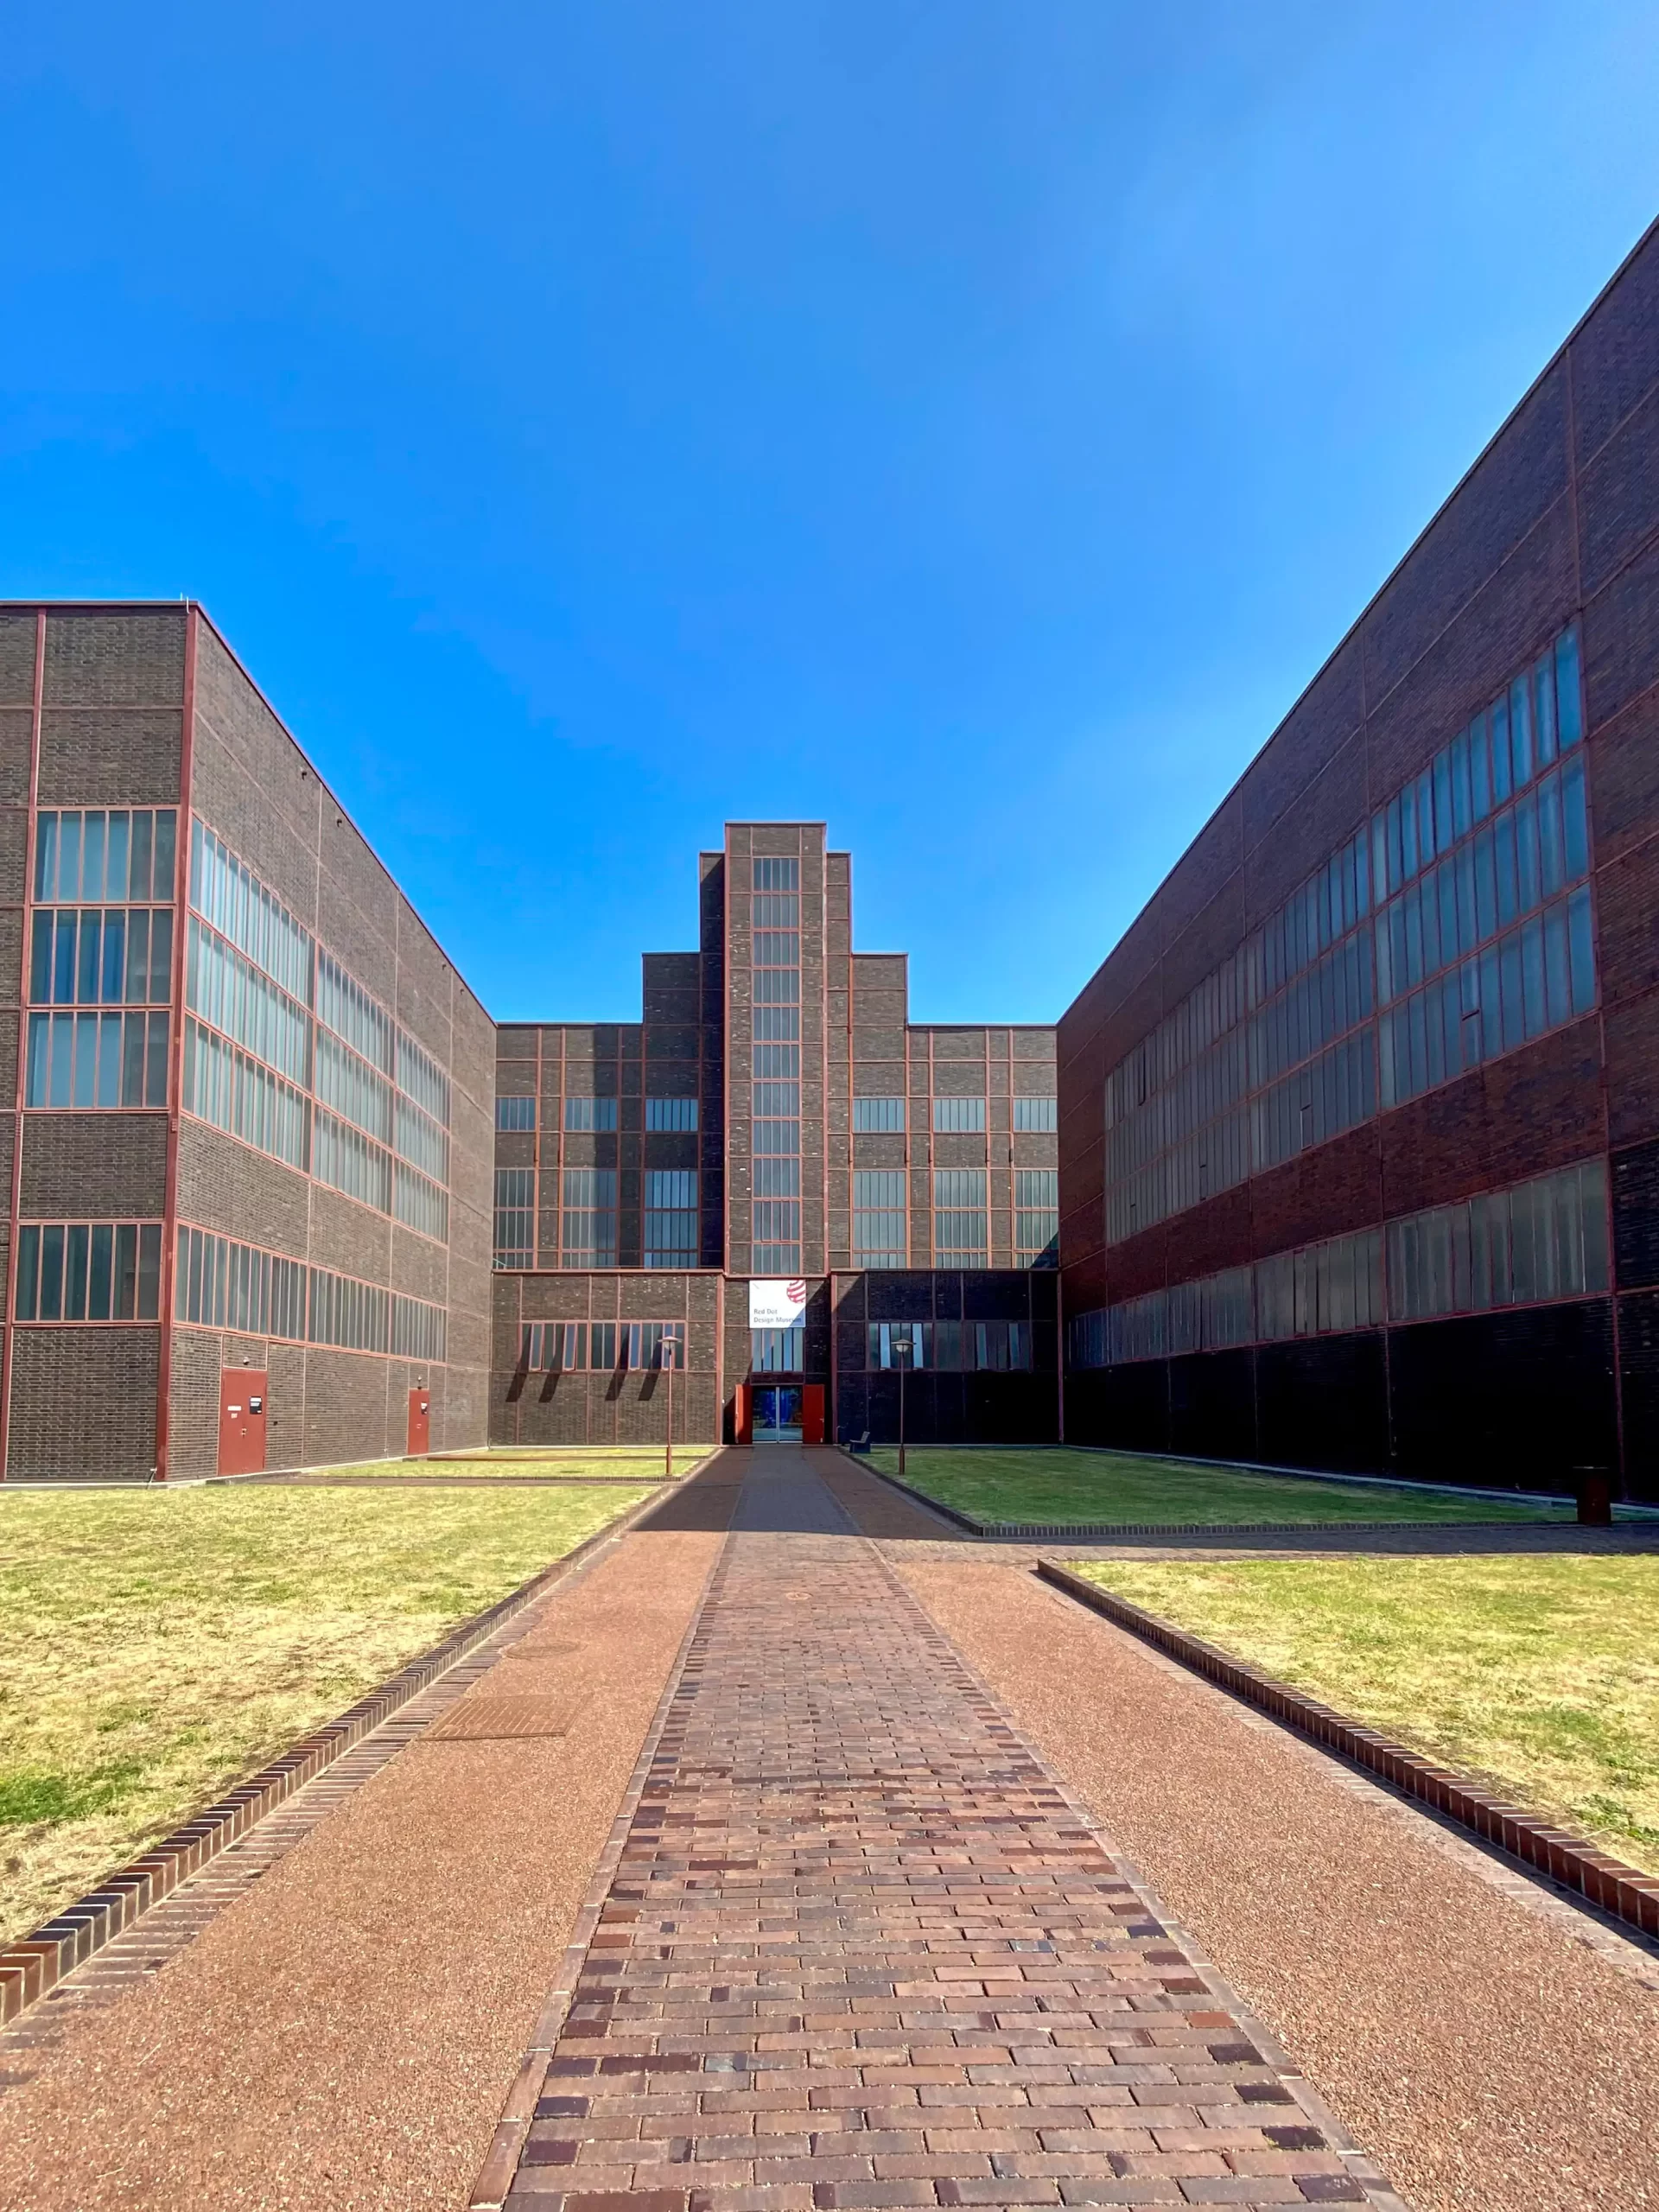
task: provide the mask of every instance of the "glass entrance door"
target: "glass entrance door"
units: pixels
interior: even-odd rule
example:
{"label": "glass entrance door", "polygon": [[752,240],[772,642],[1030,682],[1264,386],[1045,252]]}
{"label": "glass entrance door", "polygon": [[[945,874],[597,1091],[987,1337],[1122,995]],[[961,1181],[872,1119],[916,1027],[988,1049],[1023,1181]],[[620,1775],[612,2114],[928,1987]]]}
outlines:
{"label": "glass entrance door", "polygon": [[756,1445],[771,1442],[799,1443],[802,1437],[802,1389],[798,1387],[756,1387],[753,1395],[753,1440]]}

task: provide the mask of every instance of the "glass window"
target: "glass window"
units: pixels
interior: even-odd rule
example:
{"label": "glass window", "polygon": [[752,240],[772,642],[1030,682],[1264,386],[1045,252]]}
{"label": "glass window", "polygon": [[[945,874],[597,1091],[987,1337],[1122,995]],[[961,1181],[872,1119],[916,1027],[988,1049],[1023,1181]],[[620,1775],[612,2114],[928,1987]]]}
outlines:
{"label": "glass window", "polygon": [[175,810],[42,810],[37,819],[35,900],[171,900],[175,895]]}
{"label": "glass window", "polygon": [[495,1173],[494,1265],[500,1268],[529,1268],[534,1266],[535,1238],[536,1173],[531,1168],[496,1169]]}
{"label": "glass window", "polygon": [[536,1100],[533,1096],[499,1096],[496,1102],[496,1127],[498,1131],[509,1132],[533,1131],[536,1126]]}
{"label": "glass window", "polygon": [[[289,911],[199,819],[192,824],[190,899],[194,910],[293,998],[310,1007],[316,988],[314,939]],[[359,1050],[364,1050],[351,1026],[339,1027],[346,1007],[372,1007],[365,995],[331,962],[325,1018]],[[156,880],[161,880],[162,817],[156,814]],[[384,1049],[364,1055],[388,1066]],[[172,830],[167,830],[168,875],[170,879]]]}
{"label": "glass window", "polygon": [[756,1040],[799,1040],[799,1004],[775,1005],[756,1004],[753,1010],[753,1033]]}
{"label": "glass window", "polygon": [[933,1128],[940,1132],[982,1132],[986,1127],[984,1096],[942,1096],[933,1098]]}
{"label": "glass window", "polygon": [[947,1266],[982,1266],[988,1246],[986,1203],[986,1174],[983,1169],[934,1170],[933,1179],[934,1211],[933,1228],[936,1262]]}
{"label": "glass window", "polygon": [[855,1264],[870,1268],[902,1268],[906,1262],[907,1245],[906,1177],[902,1171],[857,1171],[853,1177],[852,1249]]}
{"label": "glass window", "polygon": [[1019,1131],[1054,1131],[1057,1127],[1057,1101],[1054,1097],[1016,1096],[1013,1102],[1014,1130]]}
{"label": "glass window", "polygon": [[562,1264],[569,1268],[602,1268],[616,1266],[617,1231],[616,1198],[617,1178],[615,1170],[591,1168],[566,1168],[563,1173],[563,1205],[561,1233]]}
{"label": "glass window", "polygon": [[647,1131],[696,1131],[698,1127],[698,1101],[693,1097],[647,1096],[646,1100],[645,1125]]}
{"label": "glass window", "polygon": [[167,1104],[168,1014],[36,1013],[29,1014],[25,1103],[33,1108],[70,1109],[161,1106]]}
{"label": "glass window", "polygon": [[685,1325],[683,1322],[637,1321],[627,1324],[622,1345],[624,1366],[632,1370],[641,1371],[671,1367],[684,1370]]}
{"label": "glass window", "polygon": [[567,1131],[614,1132],[618,1126],[618,1102],[614,1096],[567,1096],[564,1101],[563,1126]]}
{"label": "glass window", "polygon": [[804,1326],[784,1329],[754,1329],[751,1331],[751,1371],[759,1374],[801,1373],[804,1368]]}
{"label": "glass window", "polygon": [[646,1268],[692,1268],[698,1264],[698,1177],[695,1171],[648,1171],[645,1177],[644,1261]]}
{"label": "glass window", "polygon": [[859,1096],[853,1100],[853,1128],[855,1132],[902,1132],[906,1127],[906,1100],[901,1096]]}
{"label": "glass window", "polygon": [[755,1154],[798,1154],[800,1151],[800,1125],[798,1121],[757,1120],[752,1123],[753,1147]]}
{"label": "glass window", "polygon": [[799,887],[799,860],[796,857],[753,857],[752,862],[753,874],[753,891],[798,892]]}
{"label": "glass window", "polygon": [[[1491,982],[1473,1006],[1461,977],[1441,988],[1444,971],[1529,918],[1588,873],[1579,765],[1572,752],[1582,732],[1579,639],[1571,629],[1521,671],[1323,867],[1109,1071],[1104,1092],[1107,1239],[1119,1242],[1369,1116],[1379,1103],[1368,1070],[1381,1066],[1382,1106],[1413,1096],[1538,1033],[1536,1021],[1554,1021],[1551,958],[1560,929],[1548,915],[1526,939],[1493,948]],[[1376,1052],[1354,1030],[1372,1017],[1370,949],[1349,935],[1373,904],[1402,890],[1375,931],[1376,999],[1395,1010],[1379,1027]],[[1569,971],[1575,1011],[1593,1004],[1595,986],[1586,901],[1580,961],[1568,909]],[[1301,1065],[1294,1096],[1266,1088]],[[1309,1061],[1345,1032],[1353,1048]]]}
{"label": "glass window", "polygon": [[14,1314],[18,1321],[99,1322],[158,1319],[162,1225],[158,1224],[20,1224]]}

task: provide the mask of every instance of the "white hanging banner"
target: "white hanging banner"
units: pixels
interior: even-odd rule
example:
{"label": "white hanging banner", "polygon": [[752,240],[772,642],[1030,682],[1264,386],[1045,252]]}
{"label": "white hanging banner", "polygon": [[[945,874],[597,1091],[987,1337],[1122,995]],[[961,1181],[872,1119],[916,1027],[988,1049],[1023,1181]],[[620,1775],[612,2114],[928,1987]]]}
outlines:
{"label": "white hanging banner", "polygon": [[750,1328],[791,1328],[801,1325],[808,1286],[804,1279],[786,1280],[751,1280],[749,1286]]}

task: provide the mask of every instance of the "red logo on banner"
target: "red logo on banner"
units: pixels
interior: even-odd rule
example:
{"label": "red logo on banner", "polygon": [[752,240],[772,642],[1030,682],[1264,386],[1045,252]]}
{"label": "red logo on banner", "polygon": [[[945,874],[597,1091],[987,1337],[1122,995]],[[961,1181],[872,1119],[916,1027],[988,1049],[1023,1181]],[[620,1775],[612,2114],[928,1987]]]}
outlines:
{"label": "red logo on banner", "polygon": [[807,1295],[807,1287],[805,1280],[792,1280],[788,1283],[787,1294],[791,1302],[797,1305],[804,1305]]}

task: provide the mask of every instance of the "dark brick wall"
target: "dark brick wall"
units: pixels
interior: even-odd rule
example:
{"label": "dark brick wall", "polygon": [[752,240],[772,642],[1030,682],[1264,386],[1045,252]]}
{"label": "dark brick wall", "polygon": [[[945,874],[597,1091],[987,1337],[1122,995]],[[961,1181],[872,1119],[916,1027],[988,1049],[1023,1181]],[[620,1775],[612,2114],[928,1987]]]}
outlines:
{"label": "dark brick wall", "polygon": [[674,1428],[678,1440],[706,1443],[720,1438],[718,1360],[721,1279],[715,1274],[620,1270],[580,1274],[499,1274],[495,1277],[494,1349],[490,1425],[491,1441],[501,1444],[654,1444],[666,1441],[668,1377],[662,1372],[571,1373],[557,1376],[526,1372],[520,1365],[521,1327],[529,1320],[685,1320],[687,1366],[674,1376]]}
{"label": "dark brick wall", "polygon": [[25,1117],[20,1218],[25,1220],[160,1219],[164,1210],[167,1116],[157,1112],[139,1114],[30,1114]]}
{"label": "dark brick wall", "polygon": [[13,1331],[10,1435],[11,1473],[34,1480],[149,1480],[155,1465],[160,1329],[136,1325],[120,1327],[26,1327]]}
{"label": "dark brick wall", "polygon": [[[482,1441],[487,1420],[495,1028],[402,893],[217,634],[205,620],[199,626],[191,800],[194,810],[278,895],[308,929],[451,1075],[449,1242],[439,1244],[200,1124],[183,1122],[179,1153],[179,1217],[280,1253],[448,1307],[448,1363],[441,1368],[319,1347],[271,1348],[270,1464],[313,1464],[402,1453],[407,1442],[407,1390],[418,1381],[430,1389],[434,1449]],[[181,1471],[200,1471],[205,1434],[197,1404],[207,1370],[199,1354],[175,1363],[170,1420]]]}
{"label": "dark brick wall", "polygon": [[[1076,1313],[1153,1288],[1659,1136],[1659,227],[1655,227],[1591,309],[1058,1024],[1065,1307]],[[1103,1239],[1103,1092],[1108,1071],[1406,779],[1417,772],[1534,652],[1573,620],[1580,623],[1586,674],[1592,849],[1601,989],[1597,1014],[1129,1242],[1108,1248]],[[1442,1427],[1459,1445],[1431,1448],[1432,1357],[1402,1350],[1384,1423],[1375,1379],[1333,1382],[1352,1414],[1317,1414],[1336,1351],[1262,1354],[1255,1363],[1254,1453],[1288,1433],[1286,1459],[1345,1454],[1425,1471],[1459,1455],[1560,1460],[1560,1440],[1534,1443],[1500,1421],[1503,1392],[1527,1334],[1516,1318],[1483,1317],[1444,1339],[1483,1364],[1466,1395],[1479,1410]],[[1103,1440],[1170,1434],[1172,1378],[1073,1376],[1067,1426]],[[1573,1333],[1548,1351],[1589,1459],[1606,1451],[1618,1370],[1610,1342],[1591,1352]],[[1193,1420],[1204,1433],[1240,1433],[1236,1382],[1201,1385]],[[1408,1332],[1418,1350],[1439,1339]]]}
{"label": "dark brick wall", "polygon": [[875,1271],[835,1275],[830,1286],[835,1336],[835,1436],[840,1441],[854,1440],[868,1431],[876,1441],[897,1440],[899,1386],[896,1372],[866,1370],[868,1325],[871,1321],[1025,1319],[1032,1327],[1033,1365],[1025,1374],[914,1372],[905,1378],[906,1439],[917,1442],[1054,1442],[1058,1439],[1059,1410],[1058,1277],[1049,1271],[1006,1269],[995,1271]]}

